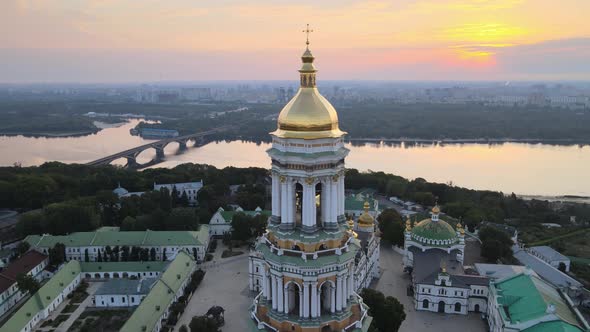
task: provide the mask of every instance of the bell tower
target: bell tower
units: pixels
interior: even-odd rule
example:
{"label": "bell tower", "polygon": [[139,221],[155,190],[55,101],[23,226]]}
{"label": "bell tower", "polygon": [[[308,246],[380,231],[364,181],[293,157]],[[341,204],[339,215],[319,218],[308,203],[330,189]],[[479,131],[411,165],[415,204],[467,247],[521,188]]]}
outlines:
{"label": "bell tower", "polygon": [[[316,86],[316,69],[307,38],[300,71],[300,87],[297,93],[279,114],[277,128],[272,134],[272,146],[267,152],[271,160],[272,192],[272,214],[266,233],[258,239],[255,250],[250,255],[251,288],[260,292],[255,300],[251,315],[258,328],[282,331],[338,331],[362,327],[368,316],[368,309],[355,289],[355,258],[361,247],[352,230],[348,227],[344,213],[344,191],[345,159],[349,151],[344,145],[343,137],[346,133],[339,129],[337,111],[319,92]],[[310,33],[309,26],[303,32]]]}

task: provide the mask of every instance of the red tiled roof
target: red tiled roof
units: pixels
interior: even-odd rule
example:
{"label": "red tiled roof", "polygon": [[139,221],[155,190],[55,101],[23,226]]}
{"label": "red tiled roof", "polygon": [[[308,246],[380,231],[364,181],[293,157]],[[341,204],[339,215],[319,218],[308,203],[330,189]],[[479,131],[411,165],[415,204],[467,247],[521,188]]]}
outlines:
{"label": "red tiled roof", "polygon": [[18,259],[12,262],[4,269],[0,273],[0,293],[3,292],[11,286],[16,280],[17,275],[24,273],[28,273],[38,265],[49,257],[36,251],[32,250],[23,255]]}

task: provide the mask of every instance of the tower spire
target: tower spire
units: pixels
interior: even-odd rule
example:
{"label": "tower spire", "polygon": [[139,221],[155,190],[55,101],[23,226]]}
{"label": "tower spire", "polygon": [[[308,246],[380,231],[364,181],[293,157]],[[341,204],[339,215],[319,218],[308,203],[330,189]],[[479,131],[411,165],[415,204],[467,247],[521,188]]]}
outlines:
{"label": "tower spire", "polygon": [[306,44],[308,47],[309,43],[309,34],[314,31],[312,30],[310,30],[309,25],[308,23],[306,26],[306,29],[301,32],[307,33],[306,34]]}

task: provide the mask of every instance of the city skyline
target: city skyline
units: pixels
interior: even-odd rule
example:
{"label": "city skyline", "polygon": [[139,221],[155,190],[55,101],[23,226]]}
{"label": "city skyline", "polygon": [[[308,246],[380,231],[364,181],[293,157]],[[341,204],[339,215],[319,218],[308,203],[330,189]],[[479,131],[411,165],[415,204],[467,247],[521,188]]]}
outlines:
{"label": "city skyline", "polygon": [[562,1],[558,7],[552,1],[496,0],[343,1],[324,1],[318,4],[307,1],[294,3],[285,1],[246,3],[242,1],[224,1],[206,5],[183,0],[169,1],[88,1],[74,4],[61,0],[34,1],[9,0],[0,5],[3,27],[0,31],[0,69],[3,73],[1,81],[5,83],[48,82],[126,82],[226,80],[295,80],[297,75],[292,69],[300,59],[292,55],[305,47],[304,25],[309,23],[315,31],[310,37],[312,50],[320,60],[317,65],[323,80],[585,80],[590,76],[587,60],[590,56],[590,24],[582,15],[590,10],[590,2],[579,0]]}

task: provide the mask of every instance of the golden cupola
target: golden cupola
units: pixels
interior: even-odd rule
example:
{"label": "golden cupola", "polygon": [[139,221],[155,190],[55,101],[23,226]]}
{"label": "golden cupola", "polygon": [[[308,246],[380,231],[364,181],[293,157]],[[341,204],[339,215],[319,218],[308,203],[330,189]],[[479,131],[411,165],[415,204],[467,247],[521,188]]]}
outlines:
{"label": "golden cupola", "polygon": [[364,207],[364,211],[358,219],[359,226],[364,227],[370,227],[374,225],[374,218],[369,214],[369,210],[370,204],[366,201],[365,200]]}
{"label": "golden cupola", "polygon": [[[282,138],[307,139],[335,138],[340,137],[346,133],[339,129],[337,112],[327,99],[320,94],[316,86],[316,69],[313,63],[315,59],[308,46],[302,56],[302,66],[300,70],[300,87],[297,93],[281,111],[278,118],[278,129],[270,134]],[[309,46],[309,40],[305,43]]]}

